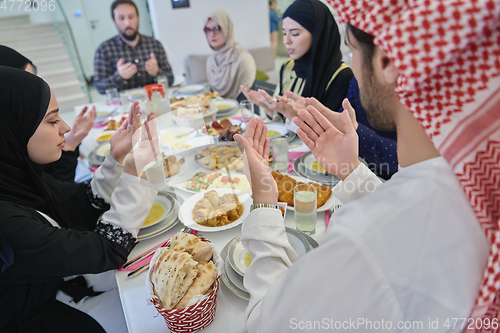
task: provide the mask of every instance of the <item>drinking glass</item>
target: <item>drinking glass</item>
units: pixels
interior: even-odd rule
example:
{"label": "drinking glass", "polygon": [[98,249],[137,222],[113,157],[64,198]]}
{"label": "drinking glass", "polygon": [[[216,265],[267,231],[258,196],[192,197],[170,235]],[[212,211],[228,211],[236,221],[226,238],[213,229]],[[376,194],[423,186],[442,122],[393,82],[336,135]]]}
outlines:
{"label": "drinking glass", "polygon": [[244,100],[240,102],[241,111],[242,115],[242,120],[244,123],[248,123],[254,116],[254,104],[247,100]]}
{"label": "drinking glass", "polygon": [[272,140],[272,145],[273,167],[274,170],[282,173],[286,173],[288,169],[289,157],[289,146],[287,138],[276,138]]}
{"label": "drinking glass", "polygon": [[109,88],[105,90],[106,96],[106,101],[108,105],[122,105],[122,102],[120,98],[120,95],[117,88]]}
{"label": "drinking glass", "polygon": [[300,184],[295,186],[294,191],[294,218],[297,231],[298,230],[309,235],[314,234],[317,218],[317,189],[314,185],[308,184]]}

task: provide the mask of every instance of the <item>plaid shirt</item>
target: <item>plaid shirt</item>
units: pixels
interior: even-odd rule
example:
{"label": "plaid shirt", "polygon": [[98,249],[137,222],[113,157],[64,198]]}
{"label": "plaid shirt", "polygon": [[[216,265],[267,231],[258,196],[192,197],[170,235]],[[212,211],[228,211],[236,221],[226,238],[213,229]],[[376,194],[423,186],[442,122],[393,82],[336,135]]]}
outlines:
{"label": "plaid shirt", "polygon": [[[167,56],[160,42],[152,37],[141,35],[138,44],[133,48],[126,44],[118,35],[100,44],[96,52],[94,59],[94,82],[95,86],[100,93],[104,94],[106,89],[115,87],[119,90],[131,89],[155,83],[155,78],[145,71],[145,62],[150,59],[150,54],[152,51],[157,59],[159,70],[158,75],[167,75],[169,85],[172,85],[174,79],[171,68],[167,60]],[[120,58],[123,58],[125,64],[129,62],[136,64],[138,70],[136,74],[129,79],[125,80],[119,76],[116,65]]]}

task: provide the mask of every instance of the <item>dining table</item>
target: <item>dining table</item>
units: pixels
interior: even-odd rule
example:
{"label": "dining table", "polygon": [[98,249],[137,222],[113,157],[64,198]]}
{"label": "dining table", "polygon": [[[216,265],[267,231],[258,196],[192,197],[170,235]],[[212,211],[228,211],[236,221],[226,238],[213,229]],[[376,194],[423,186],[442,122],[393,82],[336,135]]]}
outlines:
{"label": "dining table", "polygon": [[[129,333],[146,333],[165,332],[169,331],[163,317],[157,311],[147,297],[146,288],[147,271],[129,278],[129,271],[116,271],[115,275],[121,302]],[[248,301],[237,296],[221,281],[217,297],[217,307],[214,320],[204,331],[208,333],[213,332],[236,333],[245,332],[245,311]],[[184,200],[188,200],[193,194],[180,189],[177,185],[187,182],[197,171],[210,172],[195,162],[195,154],[200,150],[192,149],[181,154],[185,160],[181,168],[181,172],[167,181],[162,189],[173,192]],[[184,228],[183,222],[178,221],[176,225],[157,236],[139,241],[129,255],[129,259],[134,258],[152,248],[166,241]],[[219,254],[227,244],[235,237],[241,234],[241,224],[232,228],[214,232],[198,232],[198,236],[202,236],[211,241]],[[94,127],[83,141],[80,150],[85,154],[89,153],[98,145],[93,138],[105,129],[105,127]],[[326,220],[325,212],[318,212],[315,233],[310,236],[318,242],[324,236],[326,228],[325,220]],[[310,151],[297,136],[289,144],[290,156],[298,156],[302,152]],[[284,222],[285,226],[290,228],[295,229],[293,210],[287,210]],[[230,117],[241,117],[241,110],[239,110]],[[121,112],[125,111],[128,106],[122,106]],[[294,175],[293,170],[289,169],[289,174]],[[74,111],[81,110],[80,106]]]}

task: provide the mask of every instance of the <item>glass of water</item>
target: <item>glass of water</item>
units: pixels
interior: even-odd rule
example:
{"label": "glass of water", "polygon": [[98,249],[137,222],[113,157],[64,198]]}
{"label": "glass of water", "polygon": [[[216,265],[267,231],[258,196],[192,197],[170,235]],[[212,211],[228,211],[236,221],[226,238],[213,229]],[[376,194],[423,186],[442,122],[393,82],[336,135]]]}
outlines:
{"label": "glass of water", "polygon": [[251,102],[247,100],[244,100],[240,102],[241,111],[242,115],[242,120],[244,123],[248,123],[251,120],[254,115],[254,104]]}
{"label": "glass of water", "polygon": [[117,88],[109,88],[105,90],[106,96],[106,100],[108,105],[122,105],[122,101],[121,101],[119,92]]}
{"label": "glass of water", "polygon": [[283,173],[287,173],[288,169],[289,159],[289,146],[287,138],[276,138],[272,140],[272,145],[273,167],[274,170]]}
{"label": "glass of water", "polygon": [[317,220],[317,189],[314,185],[310,184],[300,184],[295,186],[294,191],[294,217],[296,229],[309,235],[314,234]]}

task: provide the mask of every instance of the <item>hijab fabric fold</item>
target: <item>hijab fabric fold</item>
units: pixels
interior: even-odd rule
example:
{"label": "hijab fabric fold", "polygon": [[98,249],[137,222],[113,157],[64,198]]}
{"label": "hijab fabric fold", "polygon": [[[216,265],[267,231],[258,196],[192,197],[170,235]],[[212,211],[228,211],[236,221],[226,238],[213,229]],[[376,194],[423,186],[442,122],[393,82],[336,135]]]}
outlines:
{"label": "hijab fabric fold", "polygon": [[0,66],[0,201],[5,201],[45,213],[57,221],[60,226],[84,231],[88,229],[82,217],[74,213],[77,211],[73,203],[67,198],[65,194],[58,191],[58,181],[43,173],[42,165],[37,164],[30,160],[27,147],[29,141],[44,118],[50,102],[51,92],[47,83],[37,76],[15,68]]}
{"label": "hijab fabric fold", "polygon": [[11,67],[24,70],[29,63],[34,66],[32,62],[27,58],[22,55],[18,52],[11,48],[0,44],[0,66],[4,66]]}
{"label": "hijab fabric fold", "polygon": [[[472,318],[500,318],[500,106],[500,1],[484,0],[446,0],[438,1],[416,0],[364,0],[355,2],[347,0],[327,0],[339,14],[342,20],[374,36],[374,43],[386,52],[399,71],[396,89],[400,99],[419,121],[437,148],[453,169],[490,243],[490,253],[472,315]],[[484,328],[477,331],[491,331]]]}
{"label": "hijab fabric fold", "polygon": [[341,39],[337,25],[329,8],[319,0],[296,0],[287,9],[283,15],[283,19],[288,17],[294,20],[312,34],[312,42],[309,51],[302,57],[294,61],[295,64],[294,69],[298,76],[305,79],[305,85],[301,96],[314,97],[321,101],[324,97],[327,86],[333,75],[342,64],[342,54],[340,50],[341,43]]}

